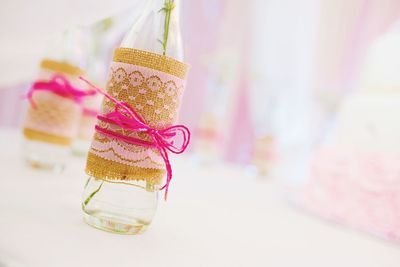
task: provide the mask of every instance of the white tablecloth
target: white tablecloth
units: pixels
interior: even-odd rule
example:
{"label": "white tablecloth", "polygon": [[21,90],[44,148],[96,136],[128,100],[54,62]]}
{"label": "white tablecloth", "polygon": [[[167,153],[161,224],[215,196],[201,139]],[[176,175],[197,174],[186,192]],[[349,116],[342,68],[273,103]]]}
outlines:
{"label": "white tablecloth", "polygon": [[331,224],[305,214],[291,206],[285,199],[279,179],[263,180],[251,176],[235,166],[218,166],[198,167],[186,158],[174,159],[174,176],[167,204],[161,201],[156,217],[148,231],[141,235],[131,236],[113,234],[94,229],[83,222],[80,203],[85,176],[83,172],[84,160],[71,157],[68,167],[62,175],[58,175],[29,169],[20,161],[20,136],[19,132],[2,129],[0,135],[0,266],[38,266],[42,267],[83,266],[175,266],[295,266],[320,267],[357,266],[400,267],[400,249],[395,245],[346,228]]}

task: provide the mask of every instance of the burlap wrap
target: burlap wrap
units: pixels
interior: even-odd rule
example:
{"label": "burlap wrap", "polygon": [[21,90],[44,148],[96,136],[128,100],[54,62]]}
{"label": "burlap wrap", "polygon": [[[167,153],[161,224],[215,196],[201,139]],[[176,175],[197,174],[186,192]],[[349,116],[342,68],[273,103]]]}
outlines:
{"label": "burlap wrap", "polygon": [[[114,53],[113,61],[110,66],[109,79],[107,83],[107,92],[116,99],[127,103],[140,114],[151,127],[161,129],[176,123],[182,95],[184,90],[186,76],[188,69],[187,65],[168,57],[140,50],[128,48],[117,48]],[[141,180],[151,184],[159,184],[165,173],[164,162],[157,149],[133,145],[95,132],[91,147],[88,155],[86,169],[87,174],[99,179],[108,180]],[[124,130],[118,126],[102,122],[97,123],[102,127],[126,135],[148,140],[146,136]],[[101,113],[104,114],[114,110],[114,103],[105,98],[102,104]]]}

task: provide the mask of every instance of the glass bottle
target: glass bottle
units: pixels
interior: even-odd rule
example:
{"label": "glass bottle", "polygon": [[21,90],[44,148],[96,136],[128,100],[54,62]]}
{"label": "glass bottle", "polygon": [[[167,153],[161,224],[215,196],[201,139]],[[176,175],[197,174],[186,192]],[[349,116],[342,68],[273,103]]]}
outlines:
{"label": "glass bottle", "polygon": [[[22,155],[24,159],[32,168],[45,169],[57,172],[62,171],[69,156],[70,152],[70,145],[76,133],[78,123],[80,115],[80,107],[70,99],[61,97],[49,92],[39,91],[33,95],[33,100],[37,106],[37,110],[30,105],[27,112],[23,130],[24,136],[22,150]],[[66,31],[51,44],[43,61],[41,63],[37,81],[49,81],[56,74],[62,74],[75,88],[82,88],[82,83],[79,82],[78,78],[83,72],[80,67],[83,57],[80,42],[82,38],[82,33],[81,29],[72,29]]]}
{"label": "glass bottle", "polygon": [[[82,207],[84,214],[84,220],[90,225],[99,229],[115,233],[126,234],[135,234],[142,233],[150,224],[155,214],[158,201],[158,194],[160,187],[160,182],[151,182],[144,180],[136,181],[128,180],[124,180],[121,174],[121,179],[113,180],[104,180],[89,176],[86,184],[84,190],[82,202]],[[169,32],[166,46],[159,43],[164,37],[164,31],[166,12],[160,12],[164,5],[169,0],[150,0],[147,4],[142,14],[126,35],[121,43],[121,47],[134,48],[151,52],[158,54],[163,54],[182,62],[183,56],[182,43],[179,22],[179,1],[172,1],[175,5],[170,14]]]}

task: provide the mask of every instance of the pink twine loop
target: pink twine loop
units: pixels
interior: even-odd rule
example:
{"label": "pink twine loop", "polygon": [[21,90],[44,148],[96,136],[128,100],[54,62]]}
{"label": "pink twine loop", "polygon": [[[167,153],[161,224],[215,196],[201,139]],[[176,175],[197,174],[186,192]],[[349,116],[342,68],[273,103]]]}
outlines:
{"label": "pink twine loop", "polygon": [[[158,150],[164,161],[167,173],[166,184],[159,189],[161,190],[165,189],[165,193],[164,198],[167,199],[169,185],[172,179],[172,169],[167,152],[169,151],[175,154],[180,154],[185,151],[190,141],[190,131],[185,125],[176,125],[168,127],[164,129],[156,129],[146,124],[144,120],[128,103],[119,101],[95,86],[83,77],[79,78],[85,82],[90,86],[109,99],[115,104],[115,108],[113,112],[110,112],[104,115],[98,115],[97,118],[101,121],[117,125],[123,129],[135,132],[148,134],[151,140],[147,141],[132,137],[123,135],[96,125],[95,127],[96,131],[104,135],[121,140],[127,143],[151,148],[155,148]],[[179,135],[184,139],[180,145],[175,145],[172,139]]]}
{"label": "pink twine loop", "polygon": [[88,96],[92,96],[96,94],[96,90],[86,90],[88,91],[78,89],[73,87],[70,83],[67,78],[60,74],[56,74],[48,81],[36,81],[31,87],[26,96],[34,109],[36,106],[33,100],[33,96],[34,92],[39,91],[50,91],[60,96],[71,99],[77,104],[81,104],[82,98]]}

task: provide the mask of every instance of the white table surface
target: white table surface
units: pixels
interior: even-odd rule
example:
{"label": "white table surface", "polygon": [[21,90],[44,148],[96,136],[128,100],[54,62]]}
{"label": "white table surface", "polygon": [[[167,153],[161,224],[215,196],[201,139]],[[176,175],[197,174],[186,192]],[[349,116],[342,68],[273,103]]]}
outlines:
{"label": "white table surface", "polygon": [[20,137],[19,132],[2,129],[0,135],[0,266],[39,266],[43,267],[80,266],[220,266],[307,266],[396,267],[400,267],[400,246],[339,226],[325,222],[305,214],[291,206],[285,199],[279,179],[260,180],[235,167],[229,166],[198,167],[186,159],[174,159],[174,178],[167,203],[160,202],[159,209],[151,227],[143,235],[133,236],[112,234],[95,229],[83,223],[80,202],[85,176],[83,172],[84,160],[71,157],[70,164],[63,174],[59,175],[28,169],[20,160]]}

